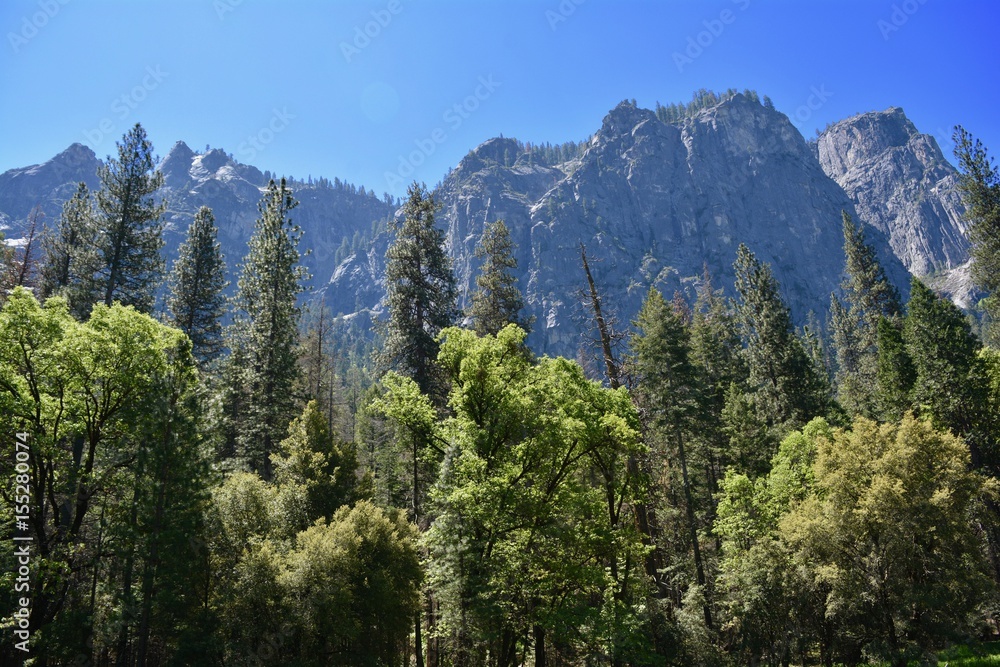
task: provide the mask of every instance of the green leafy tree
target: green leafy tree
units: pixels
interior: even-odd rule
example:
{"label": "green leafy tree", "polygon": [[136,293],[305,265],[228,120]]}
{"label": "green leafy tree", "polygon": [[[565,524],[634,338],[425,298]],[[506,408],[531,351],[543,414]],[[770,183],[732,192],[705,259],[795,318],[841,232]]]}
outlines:
{"label": "green leafy tree", "polygon": [[117,144],[118,158],[109,157],[98,173],[102,186],[97,195],[98,232],[96,237],[97,269],[94,279],[99,299],[109,306],[115,301],[134,306],[142,312],[151,312],[154,302],[154,292],[162,276],[164,265],[161,255],[163,223],[161,217],[166,208],[165,202],[156,203],[154,196],[163,184],[163,175],[157,171],[152,147],[142,126],[138,123]]}
{"label": "green leafy tree", "polygon": [[242,264],[235,303],[237,308],[229,334],[229,343],[232,350],[227,369],[229,412],[237,453],[251,468],[269,481],[272,473],[270,456],[287,432],[288,424],[295,415],[296,403],[293,391],[298,373],[296,354],[297,331],[300,312],[296,302],[305,273],[299,262],[298,243],[302,233],[288,215],[298,204],[283,178],[279,185],[271,181],[258,206],[259,214],[248,252]]}
{"label": "green leafy tree", "polygon": [[801,426],[814,417],[824,415],[830,407],[829,389],[824,379],[819,375],[795,332],[788,308],[781,299],[778,286],[769,266],[760,262],[746,246],[741,244],[734,265],[736,276],[736,289],[740,297],[736,305],[737,320],[745,343],[749,380],[761,417],[771,425]]}
{"label": "green leafy tree", "polygon": [[987,295],[980,305],[990,322],[987,332],[993,342],[1000,341],[1000,334],[997,330],[997,324],[1000,320],[1000,175],[985,147],[961,126],[956,126],[954,136],[956,157],[962,174],[959,182],[970,223],[969,238],[972,243],[972,276],[977,286],[986,291]]}
{"label": "green leafy tree", "polygon": [[969,470],[969,452],[961,440],[907,414],[900,423],[879,425],[863,418],[855,419],[852,431],[835,433],[832,438],[819,440],[814,470],[815,490],[780,521],[780,530],[799,564],[807,569],[817,584],[828,588],[825,615],[862,639],[869,654],[901,667],[944,639],[964,633],[986,589],[981,546],[969,520],[969,511],[983,484],[979,476]]}
{"label": "green leafy tree", "polygon": [[846,276],[842,284],[845,303],[841,303],[836,296],[832,297],[831,316],[831,329],[837,360],[837,384],[839,401],[850,413],[873,417],[877,414],[878,327],[880,319],[897,317],[902,314],[898,294],[888,280],[872,246],[866,243],[863,228],[855,223],[845,210],[843,214],[844,248],[846,259]]}
{"label": "green leafy tree", "polygon": [[475,256],[482,261],[479,275],[476,279],[477,288],[472,297],[471,314],[476,332],[480,335],[495,335],[509,323],[514,323],[526,331],[530,331],[530,320],[519,315],[524,307],[523,297],[517,285],[517,278],[511,273],[517,269],[517,262],[513,255],[514,247],[509,230],[502,219],[486,225],[475,251]]}
{"label": "green leafy tree", "polygon": [[409,637],[410,621],[419,608],[419,586],[422,576],[415,529],[399,512],[387,514],[367,501],[361,501],[354,508],[342,507],[329,521],[316,524],[296,536],[294,550],[289,553],[280,581],[297,627],[294,645],[301,665],[339,665],[354,667],[378,667],[401,664]]}
{"label": "green leafy tree", "polygon": [[218,232],[211,209],[203,206],[199,210],[188,229],[187,237],[179,249],[179,257],[174,263],[169,279],[170,292],[167,302],[170,323],[183,331],[192,341],[194,355],[202,366],[212,363],[221,354],[223,346],[221,320],[227,303],[223,291],[227,284],[225,277],[225,263],[217,237]]}
{"label": "green leafy tree", "polygon": [[480,664],[489,655],[491,664],[514,665],[520,653],[533,652],[535,665],[577,660],[587,655],[607,654],[612,664],[623,664],[641,654],[640,608],[646,598],[640,539],[632,509],[642,498],[644,480],[627,466],[628,459],[641,453],[637,416],[625,389],[610,390],[586,379],[580,366],[563,359],[543,359],[534,364],[523,349],[524,331],[511,324],[494,337],[459,329],[446,329],[440,360],[450,377],[452,417],[433,426],[450,445],[431,494],[435,519],[425,537],[431,557],[428,577],[442,608],[439,631],[447,633],[458,664]]}
{"label": "green leafy tree", "polygon": [[443,232],[435,224],[436,202],[423,186],[415,183],[409,187],[403,223],[393,223],[395,237],[386,254],[386,275],[388,319],[385,323],[385,341],[382,357],[382,365],[415,380],[421,391],[442,402],[445,392],[441,371],[436,364],[438,349],[436,337],[442,329],[453,324],[456,318],[456,288],[450,260],[445,252]]}
{"label": "green leafy tree", "polygon": [[194,430],[197,416],[194,398],[197,378],[186,337],[129,307],[96,305],[86,323],[77,323],[69,314],[64,298],[50,298],[42,308],[29,292],[17,288],[0,313],[0,422],[11,440],[15,429],[30,433],[30,529],[39,554],[39,566],[33,586],[31,626],[36,654],[54,662],[73,659],[82,653],[95,659],[102,651],[126,662],[144,656],[150,660],[166,659],[179,650],[185,628],[193,621],[195,601],[188,596],[194,571],[183,549],[171,560],[163,557],[198,532],[205,479],[204,461]]}

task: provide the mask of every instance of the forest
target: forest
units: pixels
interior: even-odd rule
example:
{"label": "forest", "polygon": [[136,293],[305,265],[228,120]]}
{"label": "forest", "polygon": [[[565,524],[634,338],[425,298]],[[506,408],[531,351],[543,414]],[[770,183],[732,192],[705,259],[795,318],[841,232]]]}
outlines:
{"label": "forest", "polygon": [[[428,667],[937,664],[938,652],[958,646],[974,650],[1000,630],[1000,175],[982,144],[958,126],[954,143],[972,245],[972,276],[984,298],[967,314],[914,278],[903,295],[888,281],[862,226],[843,213],[843,282],[824,319],[797,328],[770,267],[742,243],[733,257],[736,283],[724,291],[705,269],[695,302],[651,288],[634,322],[616,321],[580,244],[580,297],[593,327],[593,350],[577,359],[538,357],[524,343],[535,322],[524,315],[510,232],[502,219],[487,223],[476,253],[480,268],[470,306],[462,312],[433,193],[414,182],[389,228],[385,309],[373,332],[357,332],[303,292],[294,184],[272,179],[263,192],[246,256],[223,258],[211,208],[199,210],[171,267],[163,260],[165,202],[150,140],[137,123],[101,168],[96,192],[81,183],[56,224],[17,249],[0,245],[0,536],[0,663],[36,666],[319,665]],[[578,153],[580,145],[538,146],[539,162]],[[656,109],[672,121],[698,109],[696,103]],[[238,281],[227,297],[226,262],[239,262]],[[340,254],[366,243],[356,236]]]}

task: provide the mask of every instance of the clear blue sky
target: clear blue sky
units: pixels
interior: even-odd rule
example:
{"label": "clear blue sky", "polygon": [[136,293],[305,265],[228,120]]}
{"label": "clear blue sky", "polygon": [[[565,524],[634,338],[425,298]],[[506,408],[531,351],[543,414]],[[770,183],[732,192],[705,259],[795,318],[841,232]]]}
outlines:
{"label": "clear blue sky", "polygon": [[960,122],[996,153],[1000,150],[998,67],[1000,63],[1000,2],[952,0],[738,0],[633,2],[620,0],[477,1],[387,0],[366,3],[334,0],[5,0],[0,5],[3,41],[0,45],[0,170],[42,162],[74,142],[88,143],[101,158],[114,151],[114,142],[137,120],[145,126],[160,157],[180,138],[199,151],[207,144],[232,152],[237,159],[282,174],[336,177],[399,196],[404,188],[386,172],[434,184],[474,145],[499,134],[532,142],[580,140],[597,130],[605,113],[622,99],[633,98],[642,106],[688,100],[696,89],[752,88],[770,96],[779,110],[791,115],[807,138],[826,124],[858,112],[902,106],[921,131],[945,137]]}

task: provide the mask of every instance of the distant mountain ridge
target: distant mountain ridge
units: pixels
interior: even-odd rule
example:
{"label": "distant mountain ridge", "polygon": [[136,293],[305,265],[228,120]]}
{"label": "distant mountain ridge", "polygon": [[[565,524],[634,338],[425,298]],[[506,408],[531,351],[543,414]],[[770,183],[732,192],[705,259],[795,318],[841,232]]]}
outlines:
{"label": "distant mountain ridge", "polygon": [[[900,108],[862,114],[831,125],[815,141],[807,142],[785,115],[751,95],[734,92],[672,118],[624,101],[609,112],[591,139],[556,158],[509,137],[488,140],[467,154],[435,190],[463,304],[467,306],[479,265],[472,252],[486,222],[504,218],[518,247],[519,280],[536,327],[528,342],[540,353],[575,355],[589,324],[577,296],[583,280],[578,248],[586,244],[598,284],[624,326],[630,321],[650,286],[692,299],[707,265],[717,287],[730,289],[736,247],[741,241],[772,266],[798,322],[812,310],[823,319],[843,272],[840,212],[846,210],[864,223],[891,280],[905,293],[910,272],[925,276],[960,303],[969,304],[968,243],[955,170],[944,157],[933,137],[919,133]],[[301,204],[291,215],[303,230],[304,263],[313,276],[310,284],[336,312],[378,314],[384,297],[384,258],[390,239],[384,220],[400,214],[397,201],[351,185],[323,180],[314,184],[296,182],[292,187]],[[231,274],[245,252],[266,175],[217,149],[198,154],[179,141],[161,162],[167,202],[167,248],[171,257],[199,205],[213,207]],[[48,221],[54,221],[78,179],[96,186],[97,157],[78,143],[46,163],[0,174],[0,222],[19,230],[34,203],[41,203]]]}

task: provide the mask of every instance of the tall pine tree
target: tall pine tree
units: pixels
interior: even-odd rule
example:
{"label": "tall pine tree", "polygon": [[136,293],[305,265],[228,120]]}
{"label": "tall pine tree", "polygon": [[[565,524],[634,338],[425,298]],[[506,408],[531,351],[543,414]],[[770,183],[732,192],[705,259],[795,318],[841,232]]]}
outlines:
{"label": "tall pine tree", "polygon": [[108,306],[115,301],[134,306],[141,312],[150,312],[154,304],[154,292],[163,272],[164,262],[160,253],[163,243],[161,217],[166,208],[165,202],[156,203],[154,196],[163,184],[163,174],[156,171],[152,146],[142,126],[138,123],[118,142],[118,158],[110,158],[98,171],[102,189],[97,194],[97,202],[99,227],[96,239],[96,248],[99,261],[96,282],[99,298]]}
{"label": "tall pine tree", "polygon": [[187,239],[181,245],[169,279],[170,291],[167,304],[170,314],[170,323],[185,332],[192,342],[194,356],[202,367],[216,359],[223,350],[221,320],[226,303],[223,291],[226,287],[224,258],[217,237],[218,231],[211,208],[202,206],[188,229]]}
{"label": "tall pine tree", "polygon": [[751,388],[755,390],[755,398],[760,416],[770,425],[802,426],[814,417],[825,414],[829,406],[829,392],[825,380],[817,372],[800,339],[796,336],[789,309],[781,299],[778,286],[769,265],[760,262],[746,246],[740,244],[734,266],[736,277],[736,289],[740,297],[736,305],[737,320],[746,346],[745,351]]}
{"label": "tall pine tree", "polygon": [[832,296],[831,313],[831,327],[837,359],[837,375],[838,397],[842,405],[853,414],[874,418],[878,412],[877,398],[878,334],[879,321],[885,317],[897,317],[901,311],[898,292],[889,282],[872,246],[867,244],[863,230],[845,210],[843,216],[844,248],[846,260],[846,275],[842,284],[844,303]]}
{"label": "tall pine tree", "polygon": [[519,315],[524,306],[523,296],[517,286],[517,279],[512,273],[517,267],[517,262],[513,255],[514,247],[509,231],[502,219],[485,226],[482,236],[475,250],[475,256],[482,260],[480,274],[476,279],[477,288],[472,297],[471,315],[473,319],[475,331],[480,335],[495,335],[509,323],[514,323],[526,331],[530,331],[531,319]]}
{"label": "tall pine tree", "polygon": [[970,223],[969,237],[972,242],[972,276],[977,286],[986,291],[988,296],[980,303],[989,320],[987,334],[993,344],[1000,344],[1000,174],[980,141],[975,139],[961,126],[956,126],[954,137],[956,146],[955,153],[962,175],[959,182]]}
{"label": "tall pine tree", "polygon": [[382,363],[384,367],[394,369],[416,381],[422,392],[440,401],[444,396],[443,376],[436,363],[438,351],[437,334],[455,321],[457,292],[450,260],[444,248],[444,232],[435,226],[436,202],[424,186],[415,183],[409,187],[403,223],[394,223],[395,238],[387,252],[386,272],[388,319],[385,325],[385,341]]}
{"label": "tall pine tree", "polygon": [[297,331],[300,312],[296,302],[305,273],[299,262],[298,243],[302,233],[288,215],[297,203],[283,178],[279,185],[271,181],[258,206],[260,216],[249,244],[249,251],[242,264],[235,304],[237,308],[229,335],[232,352],[226,374],[230,417],[236,452],[250,468],[269,480],[272,475],[271,455],[287,433],[289,423],[296,415],[297,409],[293,391],[298,371],[296,360]]}
{"label": "tall pine tree", "polygon": [[66,296],[72,311],[79,317],[85,315],[98,297],[94,280],[97,256],[94,244],[97,230],[93,199],[85,183],[80,182],[72,198],[65,203],[56,230],[43,238],[43,260],[40,274],[39,291],[43,298],[54,295]]}

